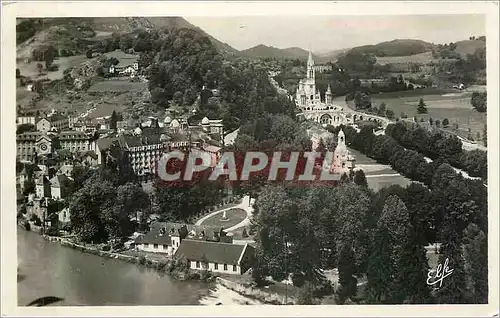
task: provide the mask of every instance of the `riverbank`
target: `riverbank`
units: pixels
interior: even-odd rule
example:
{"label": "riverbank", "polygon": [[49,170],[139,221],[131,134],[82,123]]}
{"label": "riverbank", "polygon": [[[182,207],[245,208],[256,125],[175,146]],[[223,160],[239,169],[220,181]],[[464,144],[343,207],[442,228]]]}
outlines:
{"label": "riverbank", "polygon": [[76,243],[67,238],[44,235],[38,235],[44,240],[50,242],[54,242],[77,251],[105,258],[113,259],[137,265],[154,270],[161,275],[166,274],[171,278],[178,281],[199,281],[205,283],[216,283],[207,295],[201,298],[200,304],[205,305],[232,305],[275,304],[283,304],[283,296],[281,295],[265,292],[255,288],[227,279],[215,276],[210,272],[200,272],[191,270],[177,261],[168,259],[161,261],[153,259],[149,259],[144,256],[133,256],[118,252],[104,251],[99,249],[94,246]]}
{"label": "riverbank", "polygon": [[106,251],[99,249],[92,245],[80,244],[72,241],[66,238],[42,235],[44,239],[50,242],[58,242],[63,246],[78,250],[78,251],[95,255],[102,257],[115,259],[153,269],[161,273],[165,273],[177,280],[200,280],[204,282],[213,282],[216,278],[209,272],[198,272],[190,270],[187,265],[180,261],[166,258],[162,261],[155,259],[151,259],[146,256],[132,256],[118,252]]}

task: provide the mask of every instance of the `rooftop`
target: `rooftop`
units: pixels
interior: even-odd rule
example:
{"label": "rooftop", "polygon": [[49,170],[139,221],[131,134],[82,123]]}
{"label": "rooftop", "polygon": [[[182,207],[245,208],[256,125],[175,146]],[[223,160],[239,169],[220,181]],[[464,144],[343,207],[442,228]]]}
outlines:
{"label": "rooftop", "polygon": [[186,239],[184,238],[174,256],[187,259],[191,261],[204,261],[215,262],[220,264],[239,265],[238,262],[246,248],[252,248],[247,245],[242,245],[227,243],[205,241]]}

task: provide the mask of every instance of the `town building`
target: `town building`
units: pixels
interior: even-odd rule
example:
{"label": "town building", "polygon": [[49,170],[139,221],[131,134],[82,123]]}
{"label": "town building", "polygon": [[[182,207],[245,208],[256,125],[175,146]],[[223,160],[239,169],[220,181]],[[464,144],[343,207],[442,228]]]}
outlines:
{"label": "town building", "polygon": [[63,115],[63,114],[56,113],[49,117],[48,118],[49,122],[50,120],[50,125],[51,129],[55,129],[54,128],[58,131],[64,131],[69,130],[73,128],[74,120],[72,117]]}
{"label": "town building", "polygon": [[67,189],[65,188],[69,182],[71,182],[72,179],[64,174],[58,174],[49,180],[50,186],[50,197],[55,200],[63,199],[66,197]]}
{"label": "town building", "polygon": [[16,122],[17,126],[24,124],[31,124],[35,126],[36,126],[36,117],[33,113],[32,115],[27,114],[25,115],[17,116],[16,118]]}
{"label": "town building", "polygon": [[174,255],[174,258],[186,260],[192,270],[206,270],[218,273],[241,275],[247,272],[253,265],[255,254],[255,249],[248,244],[240,245],[228,243],[207,241],[200,240],[184,239],[181,243]]}
{"label": "town building", "polygon": [[181,243],[184,239],[203,240],[208,241],[232,243],[232,237],[226,235],[222,227],[199,226],[188,224],[156,222],[152,222],[147,233],[136,238],[133,244],[135,249],[146,252],[161,253],[171,256],[175,254]]}
{"label": "town building", "polygon": [[321,73],[331,71],[333,68],[334,67],[330,64],[324,64],[322,65],[314,65],[314,67],[315,71]]}
{"label": "town building", "polygon": [[37,154],[48,154],[52,152],[52,140],[45,133],[37,131],[38,132],[27,132],[20,134],[16,136],[17,154],[17,158],[20,162],[21,160],[34,162]]}
{"label": "town building", "polygon": [[51,125],[49,121],[47,119],[43,118],[39,120],[36,125],[36,129],[37,131],[46,133],[50,131],[51,129]]}
{"label": "town building", "polygon": [[90,150],[93,146],[91,146],[90,137],[86,133],[79,131],[62,131],[56,136],[58,137],[59,149],[66,149],[72,153],[86,151]]}

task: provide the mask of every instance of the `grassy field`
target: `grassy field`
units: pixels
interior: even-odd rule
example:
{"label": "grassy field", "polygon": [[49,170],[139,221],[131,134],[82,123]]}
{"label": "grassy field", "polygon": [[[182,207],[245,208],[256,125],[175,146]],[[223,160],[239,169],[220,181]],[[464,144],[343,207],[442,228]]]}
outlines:
{"label": "grassy field", "polygon": [[425,64],[437,60],[432,57],[432,53],[430,52],[424,52],[426,53],[422,53],[408,56],[395,56],[381,57],[377,57],[377,63],[381,65],[383,65],[391,63],[421,63]]}
{"label": "grassy field", "polygon": [[241,222],[247,217],[247,212],[242,209],[237,208],[233,208],[226,211],[227,220],[222,220],[223,212],[219,213],[203,221],[201,225],[212,226],[220,226],[226,228],[231,227]]}
{"label": "grassy field", "polygon": [[136,82],[132,82],[127,79],[114,79],[110,80],[106,80],[98,82],[91,86],[88,90],[90,92],[125,92],[142,90],[146,87],[146,83],[138,81]]}
{"label": "grassy field", "polygon": [[45,67],[44,62],[33,61],[27,64],[23,61],[19,61],[16,66],[20,71],[22,75],[30,78],[34,80],[37,80],[46,78],[50,80],[57,80],[63,78],[63,73],[66,69],[77,66],[89,59],[83,55],[77,55],[79,56],[60,57],[55,60],[53,64],[58,65],[59,69],[53,72],[48,72],[44,69],[42,74],[39,74],[37,67],[37,64],[40,63]]}
{"label": "grassy field", "polygon": [[[419,121],[422,117],[426,122],[430,118],[436,119],[442,121],[446,118],[450,121],[450,128],[457,124],[459,129],[455,131],[459,136],[467,137],[469,128],[474,139],[477,139],[478,132],[482,135],[483,129],[486,122],[486,114],[475,111],[471,106],[470,101],[472,93],[468,92],[458,92],[438,95],[423,95],[394,97],[381,94],[372,96],[372,104],[378,106],[383,102],[386,104],[387,108],[393,110],[398,118],[403,111],[410,119],[416,116]],[[417,114],[417,107],[421,97],[427,105],[428,114]]]}
{"label": "grassy field", "polygon": [[[388,187],[396,184],[405,187],[413,181],[405,177],[400,175],[394,175],[399,173],[388,166],[380,164],[380,169],[376,169],[375,171],[365,171],[365,175],[367,176],[367,182],[369,187],[375,191],[377,191],[385,187]],[[358,151],[353,149],[349,149],[356,159],[356,165],[376,165],[378,164],[375,160],[370,158]]]}

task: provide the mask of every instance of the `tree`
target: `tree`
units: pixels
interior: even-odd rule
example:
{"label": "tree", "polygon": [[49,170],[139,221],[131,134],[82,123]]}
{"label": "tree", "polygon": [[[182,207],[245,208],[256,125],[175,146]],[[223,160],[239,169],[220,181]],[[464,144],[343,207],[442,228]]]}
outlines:
{"label": "tree", "polygon": [[433,118],[429,118],[429,124],[432,126],[434,122]]}
{"label": "tree", "polygon": [[150,200],[147,194],[139,184],[129,182],[118,187],[115,206],[116,209],[114,222],[116,221],[113,236],[121,238],[131,234],[132,230],[130,219],[134,217],[138,222],[143,218],[139,218],[139,212],[145,215],[149,210],[150,204]]}
{"label": "tree", "polygon": [[93,57],[93,53],[91,49],[90,49],[86,51],[86,57],[90,59],[91,58]]}
{"label": "tree", "polygon": [[347,299],[355,296],[357,291],[357,278],[354,276],[356,272],[355,263],[356,265],[356,260],[350,243],[345,243],[340,250],[338,267],[339,277],[339,281],[340,287],[338,291],[338,295],[340,303],[343,304]]}
{"label": "tree", "polygon": [[35,192],[35,182],[32,178],[28,178],[24,183],[24,188],[23,193],[26,197],[29,193],[30,194]]}
{"label": "tree", "polygon": [[97,243],[107,241],[113,229],[113,225],[115,222],[114,215],[115,217],[116,190],[113,184],[108,181],[100,182],[86,182],[82,189],[74,193],[69,203],[71,226],[77,235],[85,242],[93,242]]}
{"label": "tree", "polygon": [[39,75],[40,74],[42,74],[43,66],[41,63],[37,63],[37,67]]}
{"label": "tree", "polygon": [[446,117],[445,119],[443,119],[442,123],[443,127],[447,128],[449,125],[449,121]]}
{"label": "tree", "polygon": [[16,68],[16,78],[20,78],[21,77],[21,73],[19,69],[20,68]]}
{"label": "tree", "polygon": [[24,123],[26,124],[22,124],[17,127],[16,134],[21,134],[25,132],[31,132],[36,131],[36,127],[32,124],[28,123]]}
{"label": "tree", "polygon": [[487,124],[485,124],[483,130],[483,142],[484,146],[487,146]]}
{"label": "tree", "polygon": [[453,274],[446,278],[446,280],[443,284],[437,291],[436,299],[438,304],[463,304],[468,302],[468,295],[466,283],[466,277],[462,252],[461,242],[459,230],[455,225],[456,221],[454,217],[450,215],[447,215],[442,226],[442,240],[443,244],[441,245],[439,263],[444,265],[447,260],[450,269],[453,269]]}
{"label": "tree", "polygon": [[353,180],[355,184],[365,187],[368,187],[367,180],[365,174],[363,170],[356,170],[354,174]]}
{"label": "tree", "polygon": [[425,103],[423,99],[421,98],[420,97],[419,103],[417,107],[417,112],[420,114],[426,114],[427,112],[427,108]]}
{"label": "tree", "polygon": [[436,120],[435,123],[436,126],[439,127],[440,127],[440,120]]}
{"label": "tree", "polygon": [[487,238],[483,231],[481,231],[477,225],[472,223],[467,228],[465,232],[464,247],[465,270],[467,275],[467,283],[472,304],[484,304],[488,303],[488,257]]}
{"label": "tree", "polygon": [[117,128],[118,116],[115,110],[113,110],[111,117],[110,128],[115,131],[117,131]]}
{"label": "tree", "polygon": [[389,244],[389,236],[388,229],[384,227],[379,227],[377,230],[373,246],[373,251],[369,257],[367,271],[367,287],[369,302],[373,304],[383,303],[388,298],[391,291],[393,280],[393,263],[391,260],[391,248]]}
{"label": "tree", "polygon": [[387,111],[386,104],[383,102],[382,102],[379,107],[378,110],[378,115],[382,116],[386,115],[386,109]]}
{"label": "tree", "polygon": [[479,112],[486,112],[487,110],[487,93],[485,92],[483,93],[473,92],[471,99],[471,104],[475,110],[476,109]]}
{"label": "tree", "polygon": [[395,114],[394,111],[390,110],[392,109],[387,109],[386,112],[386,117],[390,119],[394,119]]}

